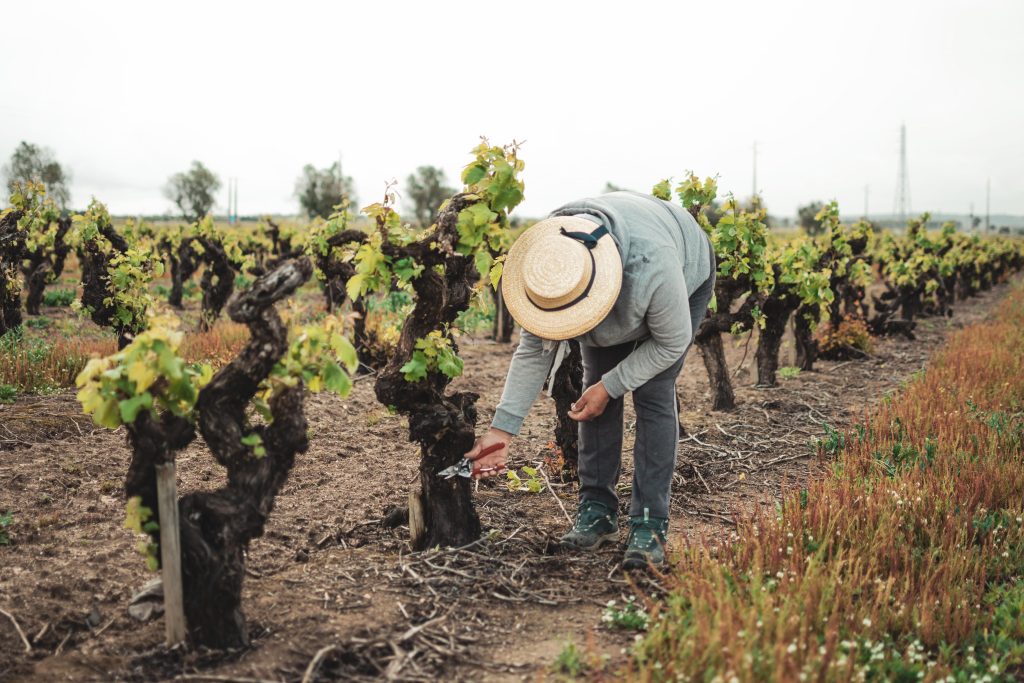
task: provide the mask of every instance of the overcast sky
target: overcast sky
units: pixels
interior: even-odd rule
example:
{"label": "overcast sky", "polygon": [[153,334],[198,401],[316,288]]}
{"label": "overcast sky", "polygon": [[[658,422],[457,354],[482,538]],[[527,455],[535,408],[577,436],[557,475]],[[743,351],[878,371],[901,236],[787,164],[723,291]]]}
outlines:
{"label": "overcast sky", "polygon": [[720,173],[721,187],[747,197],[752,188],[752,143],[758,141],[758,187],[772,213],[786,215],[808,200],[837,198],[846,216],[860,216],[869,185],[871,213],[892,211],[897,181],[899,125],[906,122],[912,210],[984,213],[986,178],[991,178],[992,213],[1024,213],[1024,4],[1021,0],[744,2],[390,2],[32,2],[0,0],[3,34],[0,64],[0,158],[6,160],[21,139],[47,146],[73,171],[72,202],[81,207],[95,194],[116,214],[158,213],[172,209],[160,191],[167,177],[198,158],[223,178],[238,177],[240,213],[297,212],[293,183],[305,163],[327,166],[343,154],[345,172],[355,177],[361,205],[379,199],[388,178],[403,180],[418,164],[438,164],[454,182],[480,134],[496,142],[524,140],[526,200],[519,212],[537,216],[567,201],[600,192],[606,181],[646,192],[660,177]]}

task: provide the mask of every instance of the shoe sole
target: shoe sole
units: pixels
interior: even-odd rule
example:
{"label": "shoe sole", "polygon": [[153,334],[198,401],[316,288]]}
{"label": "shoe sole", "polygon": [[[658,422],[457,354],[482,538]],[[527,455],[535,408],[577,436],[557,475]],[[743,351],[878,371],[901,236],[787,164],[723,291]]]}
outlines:
{"label": "shoe sole", "polygon": [[661,569],[665,567],[665,562],[655,563],[650,562],[647,558],[641,557],[628,557],[623,560],[622,565],[622,570],[632,570]]}
{"label": "shoe sole", "polygon": [[618,532],[601,535],[593,544],[584,546],[565,541],[560,541],[560,547],[567,550],[578,550],[595,551],[607,543],[614,543],[618,541]]}

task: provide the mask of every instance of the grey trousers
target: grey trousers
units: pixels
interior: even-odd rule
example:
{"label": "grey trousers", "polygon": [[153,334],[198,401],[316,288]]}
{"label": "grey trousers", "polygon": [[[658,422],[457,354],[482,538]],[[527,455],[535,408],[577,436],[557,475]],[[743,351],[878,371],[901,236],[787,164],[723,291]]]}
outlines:
{"label": "grey trousers", "polygon": [[[633,392],[633,402],[636,415],[636,431],[630,516],[642,516],[646,507],[650,517],[667,519],[669,515],[671,483],[675,467],[679,434],[678,409],[675,383],[689,348],[680,359]],[[610,400],[602,415],[589,421],[579,423],[579,461],[580,499],[596,501],[615,509],[619,506],[616,488],[620,476],[623,435],[624,396]],[[585,387],[591,386],[630,354],[639,341],[609,347],[582,347]],[[711,276],[688,297],[693,335],[705,318],[708,305],[714,292],[715,268],[713,263]]]}

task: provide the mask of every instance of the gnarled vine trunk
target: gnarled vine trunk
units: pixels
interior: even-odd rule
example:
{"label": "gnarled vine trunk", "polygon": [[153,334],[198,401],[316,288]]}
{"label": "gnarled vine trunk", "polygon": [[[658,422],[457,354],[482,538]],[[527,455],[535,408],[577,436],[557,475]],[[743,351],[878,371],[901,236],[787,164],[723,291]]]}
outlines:
{"label": "gnarled vine trunk", "polygon": [[189,280],[198,268],[197,255],[191,244],[191,240],[186,237],[176,249],[168,245],[167,250],[170,266],[171,286],[168,301],[169,305],[177,309],[183,309],[183,297],[184,283]]}
{"label": "gnarled vine trunk", "polygon": [[777,385],[776,375],[779,365],[779,355],[781,344],[790,315],[799,306],[799,301],[785,285],[777,284],[777,292],[766,298],[761,306],[765,319],[764,328],[760,330],[756,352],[758,386],[773,387]]}
{"label": "gnarled vine trunk", "polygon": [[814,337],[812,320],[818,313],[816,307],[810,307],[802,304],[796,311],[793,317],[793,327],[796,351],[796,366],[803,371],[812,371],[819,352],[818,342]]}
{"label": "gnarled vine trunk", "polygon": [[[245,618],[240,606],[245,569],[245,551],[250,541],[262,534],[276,496],[289,475],[296,454],[308,449],[307,426],[303,408],[304,388],[300,385],[279,391],[268,403],[274,419],[269,426],[249,424],[245,410],[260,384],[288,349],[287,330],[273,305],[296,290],[309,278],[313,269],[306,259],[285,262],[257,280],[250,289],[234,296],[227,306],[230,318],[249,327],[250,339],[234,360],[219,371],[200,393],[196,406],[200,430],[215,459],[227,470],[227,485],[216,490],[189,493],[179,500],[185,614],[191,643],[216,648],[240,647],[248,643]],[[195,437],[194,427],[185,420],[166,413],[157,420],[144,413],[128,429],[133,456],[126,484],[127,497],[137,496],[157,515],[155,465],[173,461],[175,452],[187,446]],[[266,454],[259,458],[240,440],[250,433],[260,435]],[[153,541],[159,544],[159,532],[152,533]]]}
{"label": "gnarled vine trunk", "polygon": [[29,315],[40,315],[46,285],[61,275],[63,271],[66,257],[70,250],[64,239],[71,226],[71,219],[69,215],[59,217],[57,230],[52,248],[46,248],[40,247],[36,252],[28,254],[28,265],[23,270],[25,278],[26,292],[26,310]]}
{"label": "gnarled vine trunk", "polygon": [[905,321],[914,321],[921,309],[921,297],[923,293],[923,287],[917,286],[911,287],[899,287],[900,295],[901,309],[900,311],[901,319]]}
{"label": "gnarled vine trunk", "polygon": [[555,431],[555,443],[561,456],[562,464],[560,475],[562,482],[578,481],[578,423],[568,415],[571,405],[581,396],[583,389],[583,369],[580,342],[568,340],[569,351],[564,357],[560,366],[555,373],[551,390],[551,395],[555,402],[557,419]]}
{"label": "gnarled vine trunk", "polygon": [[425,379],[415,382],[407,381],[401,368],[412,358],[417,340],[436,330],[443,330],[454,322],[459,313],[468,308],[473,286],[479,277],[472,256],[460,255],[455,248],[459,240],[457,225],[459,212],[478,200],[461,192],[447,202],[436,223],[436,230],[419,241],[402,247],[386,244],[385,251],[392,259],[411,257],[424,268],[420,276],[412,280],[416,301],[414,309],[405,320],[395,353],[376,379],[375,390],[378,400],[409,417],[410,440],[421,444],[420,493],[426,532],[415,544],[417,549],[436,546],[459,546],[476,540],[480,534],[480,523],[472,502],[470,480],[458,476],[448,479],[438,476],[439,471],[460,461],[474,444],[477,413],[475,406],[478,395],[470,392],[444,393],[451,379],[437,370],[430,371]]}
{"label": "gnarled vine trunk", "polygon": [[[749,292],[749,283],[743,279],[721,278],[716,280],[715,291],[717,311],[710,311],[694,336],[694,343],[700,350],[708,375],[713,397],[712,409],[727,411],[735,409],[735,399],[721,335],[732,331],[735,323],[741,331],[749,330],[751,325],[751,311],[760,298]],[[735,301],[746,293],[748,293],[737,311],[733,312],[731,308]]]}
{"label": "gnarled vine trunk", "polygon": [[[845,318],[867,318],[868,312],[865,288],[850,280],[850,267],[848,266],[840,276],[834,268],[830,278],[830,288],[835,294],[833,301],[828,305],[828,316],[832,329],[836,329]],[[870,264],[872,259],[866,252],[868,241],[866,237],[859,237],[849,240],[850,254],[849,258],[851,263],[855,260],[860,260]],[[819,267],[825,267],[840,257],[832,246],[822,257],[818,263]]]}
{"label": "gnarled vine trunk", "polygon": [[201,305],[200,330],[205,331],[209,330],[219,317],[222,310],[232,293],[234,288],[235,271],[222,245],[216,241],[204,239],[200,239],[203,249],[201,258],[205,266],[201,280],[202,298]]}
{"label": "gnarled vine trunk", "polygon": [[707,373],[712,391],[712,409],[726,411],[735,409],[735,395],[733,390],[720,332],[712,329],[705,332],[698,333],[694,342],[700,350]]}
{"label": "gnarled vine trunk", "polygon": [[108,223],[102,223],[97,226],[99,231],[112,245],[112,253],[107,253],[100,249],[96,241],[89,241],[78,250],[81,272],[82,292],[81,303],[90,313],[91,320],[98,325],[112,327],[117,335],[119,349],[125,348],[131,341],[133,330],[130,324],[115,317],[116,308],[109,301],[113,293],[108,280],[108,271],[111,259],[114,254],[124,254],[128,249],[127,241]]}
{"label": "gnarled vine trunk", "polygon": [[17,210],[6,214],[0,221],[0,335],[18,327],[22,324],[21,298],[19,285],[17,281],[19,266],[24,252],[24,238],[17,225],[23,216],[23,211]]}
{"label": "gnarled vine trunk", "polygon": [[[367,234],[358,230],[345,230],[333,236],[327,240],[329,247],[327,254],[316,254],[316,266],[325,277],[322,284],[328,312],[342,305],[347,298],[346,283],[356,272],[355,263],[336,258],[333,254],[333,248],[354,242],[359,243],[366,239]],[[386,355],[373,342],[367,333],[366,324],[367,309],[361,297],[352,303],[352,311],[357,314],[353,331],[353,342],[358,354],[361,374],[369,369],[379,370],[385,366],[387,361]]]}
{"label": "gnarled vine trunk", "polygon": [[272,246],[272,254],[278,258],[285,258],[292,250],[291,238],[283,238],[281,232],[279,224],[268,217],[265,219],[268,226],[267,233],[271,240]]}
{"label": "gnarled vine trunk", "polygon": [[493,289],[492,292],[495,305],[495,315],[493,327],[493,338],[498,343],[510,343],[514,329],[515,321],[509,313],[504,301],[499,281],[499,286]]}

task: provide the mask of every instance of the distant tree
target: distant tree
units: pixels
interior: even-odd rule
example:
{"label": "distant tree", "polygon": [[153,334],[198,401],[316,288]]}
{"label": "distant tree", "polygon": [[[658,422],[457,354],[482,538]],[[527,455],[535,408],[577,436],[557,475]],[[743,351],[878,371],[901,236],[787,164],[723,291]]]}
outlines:
{"label": "distant tree", "polygon": [[419,166],[414,173],[409,175],[406,181],[406,196],[412,201],[414,214],[419,224],[423,226],[431,225],[443,201],[455,193],[455,189],[448,186],[444,171],[431,165]]}
{"label": "distant tree", "polygon": [[624,191],[626,189],[611,182],[607,181],[601,193],[603,194],[608,193],[620,191]]}
{"label": "distant tree", "polygon": [[193,222],[208,214],[215,204],[215,194],[221,187],[221,179],[198,161],[194,161],[188,171],[177,173],[171,176],[164,188],[164,195],[176,205],[186,221]]}
{"label": "distant tree", "polygon": [[2,171],[8,193],[13,193],[15,184],[31,181],[42,182],[45,186],[47,195],[55,201],[63,210],[70,201],[70,174],[56,161],[54,153],[51,149],[22,141],[11,156],[10,162],[3,167]]}
{"label": "distant tree", "polygon": [[334,208],[347,199],[350,203],[355,204],[354,182],[351,176],[343,176],[340,162],[336,162],[329,167],[320,170],[310,164],[306,165],[296,182],[295,193],[303,210],[309,218],[319,217],[327,218],[334,212]]}
{"label": "distant tree", "polygon": [[807,205],[798,207],[798,224],[808,235],[813,236],[821,234],[824,230],[823,223],[815,218],[824,206],[822,201],[814,201]]}

